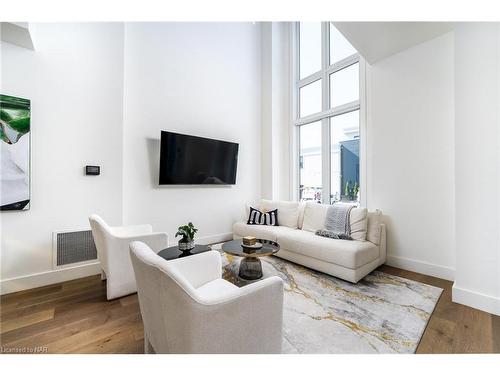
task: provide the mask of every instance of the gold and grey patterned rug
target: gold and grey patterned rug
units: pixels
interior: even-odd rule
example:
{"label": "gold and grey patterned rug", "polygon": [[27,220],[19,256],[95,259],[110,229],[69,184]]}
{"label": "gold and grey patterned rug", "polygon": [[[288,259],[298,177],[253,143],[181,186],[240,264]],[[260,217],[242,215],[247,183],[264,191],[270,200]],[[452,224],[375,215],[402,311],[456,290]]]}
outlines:
{"label": "gold and grey patterned rug", "polygon": [[[283,353],[414,353],[443,289],[376,271],[372,272],[359,282],[355,284],[300,266],[277,257],[261,257],[264,277],[275,275],[283,278],[285,291],[284,298],[284,330]],[[239,262],[241,258],[232,256],[221,251],[221,244],[211,246],[222,253],[224,279],[242,287],[249,282],[238,277]]]}

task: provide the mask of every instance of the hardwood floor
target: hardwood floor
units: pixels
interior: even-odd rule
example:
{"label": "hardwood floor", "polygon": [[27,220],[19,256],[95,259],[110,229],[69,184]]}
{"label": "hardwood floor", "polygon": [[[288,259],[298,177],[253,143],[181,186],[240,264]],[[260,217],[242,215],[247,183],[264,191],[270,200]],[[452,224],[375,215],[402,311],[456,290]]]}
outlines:
{"label": "hardwood floor", "polygon": [[442,288],[443,292],[430,320],[417,349],[417,353],[500,353],[500,316],[493,315],[485,312],[452,302],[452,288],[453,282],[404,270],[383,265],[378,270],[388,273]]}
{"label": "hardwood floor", "polygon": [[[0,341],[2,352],[95,353],[143,353],[143,328],[136,294],[106,302],[105,284],[97,275],[80,279],[2,296],[0,300]],[[431,318],[416,353],[500,353],[500,317],[451,302],[451,294],[452,282],[387,266],[381,266],[380,271],[444,288],[444,291]]]}

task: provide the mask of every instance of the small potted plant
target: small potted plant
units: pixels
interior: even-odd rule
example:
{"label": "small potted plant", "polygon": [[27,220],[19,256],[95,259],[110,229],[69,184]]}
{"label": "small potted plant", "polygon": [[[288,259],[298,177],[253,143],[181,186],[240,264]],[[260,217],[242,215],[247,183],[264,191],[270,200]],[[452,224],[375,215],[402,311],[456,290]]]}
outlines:
{"label": "small potted plant", "polygon": [[188,251],[192,250],[195,246],[194,237],[198,229],[194,227],[194,226],[190,221],[188,224],[179,227],[175,237],[182,236],[178,243],[179,250],[184,251]]}

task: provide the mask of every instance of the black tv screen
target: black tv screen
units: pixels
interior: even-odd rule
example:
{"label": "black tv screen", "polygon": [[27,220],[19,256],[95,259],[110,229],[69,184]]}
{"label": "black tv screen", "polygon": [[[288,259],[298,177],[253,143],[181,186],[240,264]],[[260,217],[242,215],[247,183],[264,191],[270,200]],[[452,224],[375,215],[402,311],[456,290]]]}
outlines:
{"label": "black tv screen", "polygon": [[161,135],[159,185],[170,185],[178,184],[182,185],[197,184],[235,184],[236,178],[238,151],[238,144],[230,142],[175,133],[162,130]]}

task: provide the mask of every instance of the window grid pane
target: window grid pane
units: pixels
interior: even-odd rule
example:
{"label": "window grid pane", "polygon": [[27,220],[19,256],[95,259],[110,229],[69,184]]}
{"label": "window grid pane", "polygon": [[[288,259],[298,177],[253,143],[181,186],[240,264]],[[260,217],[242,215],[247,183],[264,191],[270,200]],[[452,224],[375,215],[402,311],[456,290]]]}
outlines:
{"label": "window grid pane", "polygon": [[329,64],[331,65],[345,58],[357,53],[357,52],[342,34],[341,34],[330,21],[329,26],[329,38],[330,42],[329,49]]}
{"label": "window grid pane", "polygon": [[300,201],[311,201],[322,202],[322,142],[321,121],[299,126],[299,197]]}
{"label": "window grid pane", "polygon": [[301,22],[299,26],[299,68],[300,72],[299,75],[301,79],[321,70],[321,22]]}
{"label": "window grid pane", "polygon": [[316,113],[321,112],[322,108],[322,87],[321,80],[317,80],[299,89],[300,107],[300,117],[304,117]]}
{"label": "window grid pane", "polygon": [[359,62],[349,66],[330,75],[330,108],[332,108],[348,103],[359,100]]}

